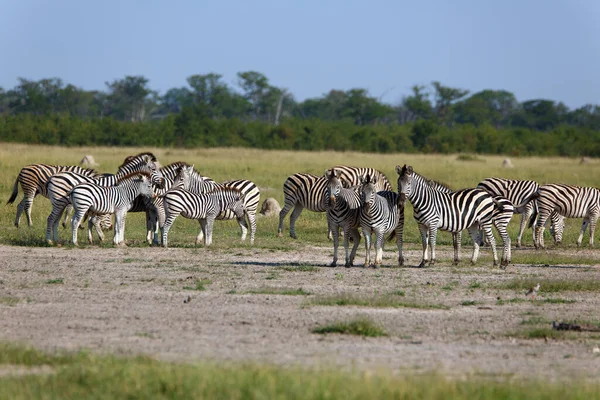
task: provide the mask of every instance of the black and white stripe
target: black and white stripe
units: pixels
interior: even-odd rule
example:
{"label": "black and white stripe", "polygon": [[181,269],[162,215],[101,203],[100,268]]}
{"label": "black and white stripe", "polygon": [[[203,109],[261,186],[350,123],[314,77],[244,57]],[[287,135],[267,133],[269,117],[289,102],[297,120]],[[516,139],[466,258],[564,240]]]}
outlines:
{"label": "black and white stripe", "polygon": [[415,218],[418,224],[421,235],[423,247],[423,256],[420,266],[424,266],[429,259],[428,250],[431,246],[431,263],[435,263],[435,248],[438,229],[457,233],[467,228],[475,245],[471,262],[476,263],[479,253],[479,229],[483,230],[491,245],[494,259],[494,266],[498,263],[495,240],[491,229],[495,203],[492,197],[485,190],[476,188],[461,190],[449,193],[444,193],[434,189],[427,179],[416,173],[411,166],[395,166],[398,174],[398,189],[401,196],[405,196],[413,206]]}
{"label": "black and white stripe", "polygon": [[[284,220],[289,211],[293,209],[290,219],[290,237],[297,238],[295,230],[295,223],[304,208],[310,211],[317,212],[326,212],[326,204],[323,194],[327,184],[327,179],[323,176],[318,176],[306,173],[297,173],[288,177],[284,183],[283,187],[284,197],[284,204],[280,213],[280,217],[278,231],[278,236],[282,236]],[[345,166],[335,166],[334,168],[338,173],[343,185],[347,188],[359,185],[361,182],[361,177],[367,175],[377,178],[378,182],[377,187],[377,191],[394,191],[389,181],[382,172],[372,168],[368,168]],[[328,231],[328,236],[331,240],[331,227]]]}
{"label": "black and white stripe", "polygon": [[375,233],[375,249],[376,253],[375,257],[374,266],[379,266],[382,262],[384,242],[384,236],[394,231],[395,233],[398,250],[398,265],[403,266],[402,243],[402,239],[404,220],[404,201],[402,201],[398,193],[391,191],[379,191],[375,188],[379,178],[366,175],[363,179],[359,190],[361,202],[360,215],[360,223],[365,241],[366,254],[364,266],[371,265],[370,253],[371,245],[371,234]]}
{"label": "black and white stripe", "polygon": [[65,172],[72,172],[87,176],[94,177],[101,175],[94,170],[75,166],[62,166],[42,164],[33,164],[22,168],[17,177],[13,186],[13,191],[7,203],[12,205],[18,194],[18,187],[20,183],[23,194],[23,198],[18,205],[14,225],[19,228],[22,213],[24,210],[27,218],[28,225],[32,226],[31,210],[34,198],[39,194],[48,198],[46,187],[49,178],[56,173]]}
{"label": "black and white stripe", "polygon": [[106,215],[115,214],[114,235],[113,244],[118,245],[124,244],[125,215],[139,195],[148,198],[155,197],[150,173],[144,172],[133,172],[118,178],[114,186],[104,186],[97,183],[85,182],[74,187],[69,194],[70,201],[74,210],[72,221],[72,236],[73,244],[78,246],[77,235],[79,226],[86,213],[94,215]]}
{"label": "black and white stripe", "polygon": [[[360,234],[358,229],[360,226],[360,208],[361,204],[360,197],[356,190],[344,188],[337,169],[333,168],[324,172],[327,183],[324,195],[327,200],[325,200],[328,225],[332,230],[334,246],[333,262],[329,265],[333,267],[337,266],[339,241],[339,228],[343,228],[344,236],[345,260],[345,266],[349,267],[353,265],[354,260],[360,241]],[[353,240],[353,247],[350,255],[348,252],[350,236]]]}
{"label": "black and white stripe", "polygon": [[150,173],[152,182],[160,186],[164,186],[164,179],[159,175],[156,159],[151,153],[141,153],[140,155],[127,157],[115,175],[107,174],[94,178],[71,172],[64,172],[56,174],[49,178],[47,189],[47,193],[52,205],[52,211],[49,216],[47,221],[46,240],[50,245],[58,241],[58,226],[60,218],[65,208],[70,203],[69,192],[77,185],[84,182],[93,183],[103,186],[112,186],[121,178],[129,173],[138,172],[146,172]]}
{"label": "black and white stripe", "polygon": [[[577,240],[577,245],[580,246],[582,242],[583,236],[588,225],[590,226],[590,235],[589,244],[593,247],[594,239],[594,234],[597,220],[600,215],[600,190],[593,187],[582,187],[573,185],[559,184],[546,184],[540,186],[538,190],[530,199],[536,199],[538,210],[537,222],[535,227],[536,231],[536,248],[543,248],[544,244],[543,233],[546,220],[555,212],[566,218],[583,218],[583,222],[580,230],[580,234]],[[562,226],[560,226],[560,236],[562,239]]]}
{"label": "black and white stripe", "polygon": [[231,211],[241,225],[245,225],[245,193],[234,187],[221,186],[208,193],[199,194],[183,189],[174,189],[169,191],[163,196],[163,200],[166,218],[163,228],[162,239],[162,245],[168,248],[168,233],[174,221],[179,214],[189,219],[199,219],[201,226],[201,234],[196,239],[196,246],[204,239],[205,246],[211,245],[212,241],[212,232],[214,221],[220,213],[226,210]]}

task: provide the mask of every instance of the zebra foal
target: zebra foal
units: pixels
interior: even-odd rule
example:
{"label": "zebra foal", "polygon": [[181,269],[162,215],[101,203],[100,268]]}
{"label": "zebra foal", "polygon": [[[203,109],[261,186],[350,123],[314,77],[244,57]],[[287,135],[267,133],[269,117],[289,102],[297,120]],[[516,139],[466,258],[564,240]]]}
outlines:
{"label": "zebra foal", "polygon": [[[457,233],[467,228],[474,243],[473,255],[471,259],[472,263],[476,263],[479,253],[479,229],[483,230],[490,243],[494,259],[495,266],[498,262],[495,239],[492,233],[492,227],[495,204],[491,195],[481,189],[465,189],[449,193],[445,193],[435,190],[427,179],[415,172],[411,166],[400,167],[399,165],[395,167],[398,175],[398,190],[402,198],[403,194],[411,203],[414,209],[414,216],[419,226],[423,247],[423,257],[419,266],[423,267],[429,260],[431,264],[435,263],[435,249],[438,229]],[[453,240],[456,255],[457,249],[457,240]]]}
{"label": "zebra foal", "polygon": [[[325,195],[328,199],[327,206],[327,215],[328,225],[331,229],[333,234],[334,252],[333,260],[330,266],[333,267],[337,266],[339,241],[339,228],[341,227],[344,233],[345,263],[345,267],[352,267],[357,249],[360,242],[360,234],[358,230],[360,226],[359,215],[361,205],[359,196],[355,190],[344,188],[338,172],[335,168],[325,171],[325,177],[327,180],[327,185],[325,191]],[[348,253],[349,245],[349,237],[353,238],[353,247],[351,253]]]}
{"label": "zebra foal", "polygon": [[86,213],[90,213],[96,215],[115,214],[114,234],[113,243],[116,245],[123,245],[126,214],[131,207],[135,198],[139,196],[150,197],[155,196],[151,180],[151,174],[146,172],[135,172],[123,176],[118,179],[115,186],[102,186],[96,183],[85,182],[76,186],[70,191],[69,196],[74,212],[72,219],[72,239],[74,245],[78,245],[78,229],[81,222]]}
{"label": "zebra foal", "polygon": [[166,219],[163,227],[162,238],[162,244],[164,248],[168,247],[168,233],[174,221],[179,214],[186,218],[199,220],[201,227],[201,231],[196,240],[196,246],[203,240],[206,247],[212,244],[212,233],[214,221],[223,211],[228,210],[232,212],[237,218],[240,225],[246,225],[245,216],[245,193],[234,187],[221,187],[205,194],[197,194],[184,189],[177,189],[171,190],[164,194],[163,199],[164,208]]}
{"label": "zebra foal", "polygon": [[362,178],[362,183],[359,189],[361,203],[360,214],[360,223],[365,241],[366,254],[364,266],[366,267],[371,265],[370,251],[371,249],[371,234],[375,234],[375,253],[374,267],[381,265],[382,261],[384,242],[384,235],[395,232],[396,239],[398,250],[398,265],[402,266],[404,261],[402,253],[402,238],[404,222],[404,202],[398,193],[391,191],[377,191],[376,187],[377,181],[377,177],[372,178],[368,175]]}

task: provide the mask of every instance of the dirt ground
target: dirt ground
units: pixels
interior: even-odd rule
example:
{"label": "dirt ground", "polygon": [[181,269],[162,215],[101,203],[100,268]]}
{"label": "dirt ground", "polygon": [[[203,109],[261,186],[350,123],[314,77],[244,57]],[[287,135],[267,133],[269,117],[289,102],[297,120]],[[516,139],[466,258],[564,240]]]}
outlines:
{"label": "dirt ground", "polygon": [[[600,376],[600,353],[593,350],[600,345],[600,334],[571,333],[566,339],[527,339],[515,334],[528,328],[527,321],[536,318],[550,326],[550,321],[600,321],[600,300],[595,292],[539,293],[540,298],[556,297],[576,301],[570,305],[527,301],[523,291],[493,289],[494,285],[517,278],[562,279],[600,279],[599,265],[544,266],[512,265],[505,271],[494,269],[486,261],[472,267],[466,260],[458,268],[449,265],[450,249],[441,247],[438,252],[439,265],[427,268],[393,268],[395,254],[389,249],[385,252],[384,263],[387,267],[377,269],[324,267],[331,260],[332,248],[307,246],[298,252],[243,248],[227,250],[196,248],[39,248],[0,246],[0,340],[21,342],[43,349],[80,349],[121,354],[148,354],[161,359],[183,361],[210,360],[254,361],[281,364],[373,370],[383,369],[401,373],[434,371],[458,377],[477,375],[490,376],[563,378],[582,377],[596,379]],[[383,295],[403,290],[404,300],[424,304],[445,305],[447,309],[397,308],[368,308],[352,306],[316,306],[309,303],[315,297],[342,293]],[[334,334],[322,335],[310,333],[317,326],[365,315],[382,326],[390,336],[377,338],[366,338]],[[304,296],[247,293],[271,289],[299,289],[311,293]],[[406,253],[409,264],[417,264],[421,255],[416,246]],[[204,280],[205,290],[189,290]],[[499,300],[522,299],[526,301],[500,304]],[[469,247],[463,249],[463,258],[468,258]]]}

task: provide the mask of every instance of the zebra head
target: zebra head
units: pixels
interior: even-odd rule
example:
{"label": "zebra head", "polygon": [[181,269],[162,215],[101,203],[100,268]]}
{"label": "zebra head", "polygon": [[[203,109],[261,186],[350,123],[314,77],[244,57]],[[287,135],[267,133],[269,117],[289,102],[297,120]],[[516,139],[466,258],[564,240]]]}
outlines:
{"label": "zebra head", "polygon": [[159,188],[164,188],[165,184],[165,180],[159,169],[160,167],[156,158],[152,153],[141,153],[135,156],[130,156],[126,158],[121,166],[119,167],[118,172],[124,175],[134,172],[139,172],[144,171],[149,172],[151,175],[151,182]]}
{"label": "zebra head", "polygon": [[399,176],[397,181],[398,187],[398,191],[402,202],[406,197],[410,197],[411,193],[412,185],[412,180],[414,175],[414,171],[412,166],[407,166],[406,164],[401,168],[398,164],[396,167],[396,171]]}
{"label": "zebra head", "polygon": [[189,191],[192,174],[194,170],[194,165],[182,165],[177,169],[177,173],[173,181],[173,186],[178,188],[182,188]]}
{"label": "zebra head", "polygon": [[335,204],[336,200],[340,193],[343,186],[342,182],[339,177],[339,173],[334,168],[325,171],[325,177],[327,180],[327,184],[325,192],[325,196],[329,198],[329,203],[332,207]]}
{"label": "zebra head", "polygon": [[377,192],[376,188],[377,180],[376,176],[371,177],[368,173],[367,175],[361,176],[361,186],[359,190],[361,198],[361,202],[367,211],[373,203]]}
{"label": "zebra head", "polygon": [[152,198],[156,197],[152,180],[152,174],[149,179],[147,175],[142,174],[134,182],[139,185],[139,195],[146,197]]}

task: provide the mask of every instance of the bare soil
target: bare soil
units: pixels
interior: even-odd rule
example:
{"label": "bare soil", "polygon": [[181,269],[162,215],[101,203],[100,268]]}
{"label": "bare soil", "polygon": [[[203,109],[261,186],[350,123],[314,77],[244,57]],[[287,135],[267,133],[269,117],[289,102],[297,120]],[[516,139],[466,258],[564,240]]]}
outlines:
{"label": "bare soil", "polygon": [[[21,342],[43,349],[80,349],[121,354],[147,354],[161,359],[183,361],[211,360],[264,362],[277,364],[415,372],[435,371],[457,377],[479,375],[559,379],[577,377],[596,379],[600,376],[600,354],[592,350],[600,345],[600,334],[570,333],[563,339],[527,339],[517,333],[532,328],[526,322],[538,318],[546,328],[553,321],[600,321],[600,299],[592,292],[538,293],[541,299],[552,297],[576,301],[570,305],[527,301],[524,291],[493,289],[499,283],[520,277],[544,279],[600,279],[599,265],[542,266],[512,265],[504,272],[483,261],[472,267],[467,260],[457,267],[450,265],[451,249],[440,247],[438,253],[439,264],[424,269],[392,267],[396,256],[391,250],[385,251],[383,268],[331,268],[324,266],[331,260],[332,248],[307,246],[297,252],[242,248],[228,250],[193,248],[108,248],[88,247],[83,249],[0,246],[0,340]],[[314,297],[337,294],[385,295],[396,291],[404,291],[404,300],[421,304],[445,305],[448,309],[395,308],[370,308],[351,306],[316,306],[309,303]],[[322,335],[311,333],[312,328],[338,321],[347,321],[358,316],[367,316],[382,326],[389,337],[367,338],[336,334]],[[271,289],[299,289],[311,293],[305,296],[247,293]],[[416,265],[420,257],[420,249],[412,247],[406,254],[409,264]],[[205,290],[194,290],[197,281],[204,281]],[[522,299],[526,301],[502,303],[498,300]],[[463,257],[468,258],[468,247],[463,249]]]}

